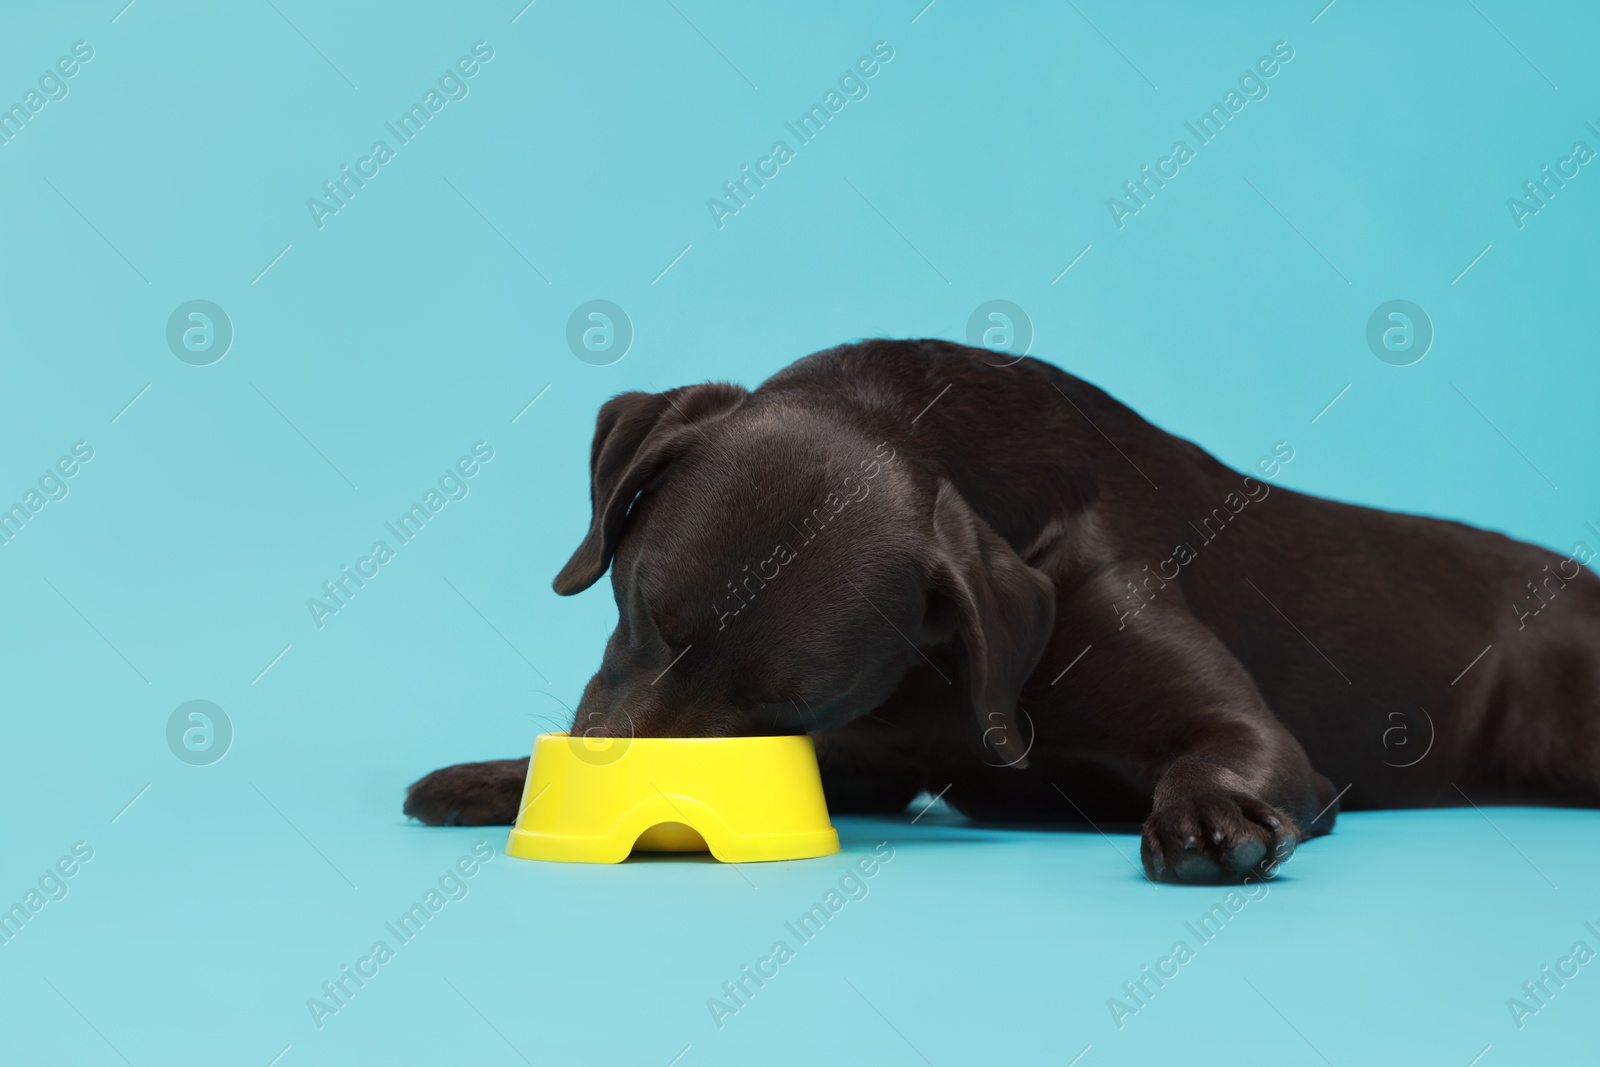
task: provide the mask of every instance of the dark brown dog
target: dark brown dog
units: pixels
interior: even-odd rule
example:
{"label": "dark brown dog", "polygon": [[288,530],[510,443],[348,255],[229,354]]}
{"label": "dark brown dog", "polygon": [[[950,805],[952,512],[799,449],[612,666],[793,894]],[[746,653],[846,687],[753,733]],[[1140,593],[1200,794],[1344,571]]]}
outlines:
{"label": "dark brown dog", "polygon": [[[898,813],[922,790],[938,792],[964,814],[985,820],[1143,821],[1142,860],[1151,879],[1200,883],[1269,873],[1298,842],[1330,830],[1344,789],[1351,808],[1505,802],[1600,805],[1600,583],[1574,559],[1459,524],[1344,505],[1268,485],[1293,449],[1280,443],[1255,476],[1242,476],[1055,366],[936,341],[871,341],[807,356],[752,391],[724,383],[618,396],[601,407],[591,453],[593,518],[584,541],[553,583],[563,596],[586,590],[610,567],[620,621],[578,708],[573,732],[617,736],[707,736],[807,732],[815,736],[832,811]],[[516,815],[527,759],[446,767],[411,786],[404,811],[430,824],[506,824]]]}

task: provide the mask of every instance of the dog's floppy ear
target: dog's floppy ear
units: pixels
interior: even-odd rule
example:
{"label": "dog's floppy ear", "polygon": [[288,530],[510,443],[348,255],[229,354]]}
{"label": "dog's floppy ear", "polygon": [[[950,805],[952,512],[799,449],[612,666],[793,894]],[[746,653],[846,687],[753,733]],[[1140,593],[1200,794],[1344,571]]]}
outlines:
{"label": "dog's floppy ear", "polygon": [[1055,612],[1054,585],[1045,574],[1026,565],[1016,552],[974,511],[950,482],[941,478],[933,512],[932,587],[956,607],[960,635],[966,650],[971,697],[985,745],[1008,766],[1026,767],[1030,740],[1021,736],[1014,715],[1020,691],[1039,662],[1052,633]]}
{"label": "dog's floppy ear", "polygon": [[594,586],[609,566],[629,510],[639,493],[693,442],[697,423],[719,420],[750,397],[749,390],[723,382],[707,382],[702,386],[687,386],[653,394],[627,392],[605,401],[595,422],[595,441],[589,447],[589,532],[552,583],[563,598]]}
{"label": "dog's floppy ear", "polygon": [[581,592],[599,579],[609,567],[629,509],[638,493],[693,441],[697,423],[712,421],[736,409],[750,393],[741,387],[726,383],[707,383],[658,393],[626,392],[613,398],[600,407],[591,449],[591,522],[585,539],[554,580],[554,591],[563,596]]}

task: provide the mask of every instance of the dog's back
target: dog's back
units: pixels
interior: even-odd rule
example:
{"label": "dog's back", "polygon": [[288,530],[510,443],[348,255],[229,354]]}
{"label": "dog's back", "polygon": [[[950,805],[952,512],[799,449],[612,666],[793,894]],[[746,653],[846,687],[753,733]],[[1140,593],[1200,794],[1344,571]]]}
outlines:
{"label": "dog's back", "polygon": [[929,442],[944,464],[966,472],[972,506],[1032,564],[1050,571],[1064,544],[1024,544],[1015,531],[1034,527],[1037,507],[1059,508],[1095,533],[1093,545],[1072,545],[1074,575],[1055,574],[1067,590],[1058,626],[1071,626],[1070,609],[1128,616],[1159,597],[1181,597],[1248,670],[1267,703],[1307,750],[1315,766],[1350,789],[1348,807],[1454,805],[1465,800],[1600,805],[1600,584],[1581,545],[1571,557],[1461,523],[1346,504],[1275,486],[1260,472],[1236,473],[1194,444],[1159,429],[1096,387],[1052,365],[939,341],[872,341],[817,352],[773,376],[754,396],[776,391],[831,404],[844,395],[892,420],[924,402],[961,411],[972,432]]}

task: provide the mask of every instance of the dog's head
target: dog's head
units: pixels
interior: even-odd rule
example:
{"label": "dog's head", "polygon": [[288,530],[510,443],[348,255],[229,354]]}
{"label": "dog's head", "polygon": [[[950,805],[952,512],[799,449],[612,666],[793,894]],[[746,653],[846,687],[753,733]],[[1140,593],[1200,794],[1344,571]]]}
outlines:
{"label": "dog's head", "polygon": [[967,687],[984,742],[1006,762],[1025,766],[1025,742],[1013,719],[1018,693],[1044,650],[1055,615],[1050,579],[1027,566],[944,479],[867,426],[819,403],[713,383],[652,394],[626,392],[600,410],[591,452],[592,519],[585,539],[553,582],[556,592],[569,596],[590,587],[610,568],[620,620],[576,713],[573,733],[595,736],[728,736],[801,732],[842,726],[881,705],[910,669],[933,665],[928,652],[955,639],[965,647],[964,678],[946,661],[947,681]]}

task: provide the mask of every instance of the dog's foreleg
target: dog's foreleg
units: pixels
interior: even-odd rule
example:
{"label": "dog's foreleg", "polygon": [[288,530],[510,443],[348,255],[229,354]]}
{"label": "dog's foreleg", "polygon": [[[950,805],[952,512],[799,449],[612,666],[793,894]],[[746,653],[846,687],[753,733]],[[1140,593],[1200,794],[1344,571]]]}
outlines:
{"label": "dog's foreleg", "polygon": [[446,767],[423,777],[408,788],[403,810],[405,814],[429,825],[508,825],[515,821],[530,759],[524,758],[460,764]]}
{"label": "dog's foreleg", "polygon": [[1146,874],[1153,880],[1191,883],[1236,882],[1269,877],[1292,855],[1296,843],[1331,829],[1336,812],[1332,787],[1313,770],[1302,747],[1267,707],[1249,675],[1215,635],[1175,603],[1169,608],[1155,605],[1127,628],[1104,639],[1106,654],[1084,662],[1074,686],[1087,707],[1104,708],[1086,725],[1112,751],[1144,754],[1141,769],[1152,789],[1152,807],[1143,829],[1141,852]]}

